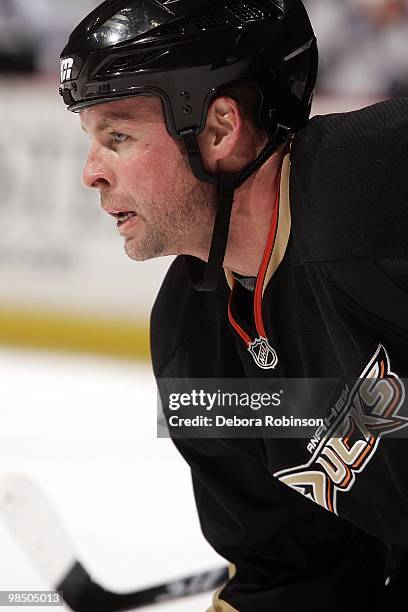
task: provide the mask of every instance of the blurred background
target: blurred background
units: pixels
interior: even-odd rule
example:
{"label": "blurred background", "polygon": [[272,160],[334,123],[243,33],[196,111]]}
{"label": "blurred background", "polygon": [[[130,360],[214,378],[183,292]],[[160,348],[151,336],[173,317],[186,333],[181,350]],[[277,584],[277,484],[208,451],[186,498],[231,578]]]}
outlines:
{"label": "blurred background", "polygon": [[[83,0],[0,0],[0,260],[0,383],[2,406],[0,413],[0,474],[12,470],[24,471],[42,485],[58,509],[84,561],[100,581],[113,588],[127,589],[220,564],[219,560],[202,539],[194,508],[188,472],[169,441],[155,439],[156,400],[154,383],[148,361],[148,322],[150,309],[169,263],[168,259],[140,264],[129,261],[124,254],[122,241],[110,219],[100,212],[98,196],[81,187],[80,175],[87,148],[87,138],[79,129],[77,117],[67,112],[58,95],[59,55],[70,31],[99,1]],[[408,0],[306,0],[319,39],[320,69],[314,114],[352,110],[386,98],[408,95]],[[47,587],[30,566],[0,522],[0,589],[25,589]],[[209,598],[199,598],[193,603],[177,604],[176,610],[204,610]]]}
{"label": "blurred background", "polygon": [[[100,2],[92,0],[0,0],[0,110],[3,118],[0,145],[0,264],[0,342],[87,351],[143,359],[148,357],[147,321],[150,308],[169,261],[160,261],[138,264],[128,261],[123,253],[122,241],[109,218],[100,212],[97,195],[87,191],[80,185],[80,174],[87,147],[87,138],[78,127],[78,117],[67,112],[58,95],[58,57],[69,33],[82,17]],[[314,113],[347,110],[363,106],[380,99],[408,94],[408,0],[307,0],[307,5],[318,36],[320,49],[320,71]]]}

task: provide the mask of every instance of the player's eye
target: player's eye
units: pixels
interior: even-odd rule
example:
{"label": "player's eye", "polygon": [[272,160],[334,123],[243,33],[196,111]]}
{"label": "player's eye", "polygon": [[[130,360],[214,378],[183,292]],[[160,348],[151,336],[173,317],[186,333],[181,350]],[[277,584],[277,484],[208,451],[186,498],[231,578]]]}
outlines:
{"label": "player's eye", "polygon": [[115,132],[113,134],[112,132],[112,137],[115,144],[120,144],[126,142],[128,138],[128,136],[124,134]]}

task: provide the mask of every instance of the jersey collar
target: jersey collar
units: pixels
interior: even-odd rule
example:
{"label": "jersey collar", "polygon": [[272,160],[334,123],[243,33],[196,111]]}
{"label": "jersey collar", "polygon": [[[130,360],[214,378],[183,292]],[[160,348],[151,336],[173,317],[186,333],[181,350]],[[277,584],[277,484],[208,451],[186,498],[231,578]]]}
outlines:
{"label": "jersey collar", "polygon": [[[289,194],[290,166],[290,156],[288,153],[283,160],[281,172],[279,211],[279,217],[276,237],[270,257],[262,289],[262,296],[264,295],[266,288],[282,262],[286,252],[289,240],[291,229],[291,218]],[[235,280],[232,273],[228,270],[224,270],[227,282],[232,291]]]}

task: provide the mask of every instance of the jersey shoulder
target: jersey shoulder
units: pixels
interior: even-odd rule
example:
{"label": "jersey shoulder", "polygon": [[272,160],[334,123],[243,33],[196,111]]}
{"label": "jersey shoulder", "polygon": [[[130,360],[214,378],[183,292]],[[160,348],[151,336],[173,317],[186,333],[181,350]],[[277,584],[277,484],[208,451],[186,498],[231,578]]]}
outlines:
{"label": "jersey shoulder", "polygon": [[406,237],[408,225],[408,97],[380,103],[361,110],[348,113],[315,117],[296,137],[292,147],[290,195],[294,234],[298,245],[298,259],[305,262],[367,256],[397,255],[407,251]]}
{"label": "jersey shoulder", "polygon": [[337,147],[356,148],[383,151],[390,155],[400,155],[408,159],[408,98],[400,98],[381,102],[365,108],[350,112],[315,116],[311,119],[306,127],[298,133],[295,140],[294,147],[300,155],[326,151]]}

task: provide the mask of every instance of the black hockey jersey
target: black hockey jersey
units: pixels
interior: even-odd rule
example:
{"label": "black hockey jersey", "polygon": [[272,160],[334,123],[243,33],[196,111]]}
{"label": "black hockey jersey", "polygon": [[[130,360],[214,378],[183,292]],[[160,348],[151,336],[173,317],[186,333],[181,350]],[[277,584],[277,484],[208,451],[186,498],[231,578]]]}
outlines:
{"label": "black hockey jersey", "polygon": [[[363,603],[373,609],[384,593],[398,593],[398,577],[385,587],[386,578],[408,549],[408,439],[394,439],[388,432],[408,425],[404,379],[408,374],[408,99],[399,99],[351,113],[316,117],[297,135],[283,167],[279,202],[254,295],[229,277],[214,293],[197,293],[190,283],[184,257],[177,258],[168,272],[151,315],[151,342],[154,371],[157,378],[348,377],[362,382],[354,392],[382,419],[380,434],[353,443],[347,430],[342,439],[326,436],[311,449],[306,439],[175,439],[175,444],[191,467],[195,496],[203,533],[215,549],[235,566],[234,576],[220,594],[217,610],[253,612],[354,607]],[[262,370],[248,349],[255,340],[265,335],[278,360],[273,370]]]}

